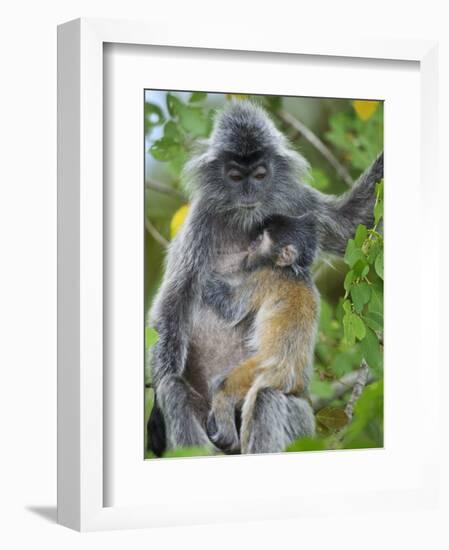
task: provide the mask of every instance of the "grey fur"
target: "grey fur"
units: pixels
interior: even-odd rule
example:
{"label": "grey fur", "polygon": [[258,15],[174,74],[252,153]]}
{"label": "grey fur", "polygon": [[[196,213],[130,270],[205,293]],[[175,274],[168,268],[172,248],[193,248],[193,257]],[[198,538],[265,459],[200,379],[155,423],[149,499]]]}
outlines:
{"label": "grey fur", "polygon": [[273,453],[282,451],[294,440],[301,437],[309,437],[315,434],[315,420],[313,410],[309,402],[304,398],[285,395],[278,390],[270,389],[260,390],[257,396],[252,424],[252,429],[248,447],[248,453]]}
{"label": "grey fur", "polygon": [[[250,320],[231,327],[202,301],[202,289],[212,272],[223,271],[222,257],[240,253],[248,248],[257,227],[272,214],[300,215],[312,211],[317,217],[321,251],[343,253],[348,238],[352,237],[358,223],[371,224],[374,199],[374,184],[382,176],[383,158],[379,158],[348,194],[342,197],[327,196],[301,183],[307,168],[307,162],[293,150],[262,109],[248,102],[231,103],[217,118],[211,138],[205,142],[186,168],[192,194],[192,203],[186,222],[169,247],[164,278],[151,312],[151,319],[159,334],[152,360],[153,382],[167,427],[169,447],[201,445],[208,441],[205,429],[205,415],[197,412],[198,394],[207,407],[211,397],[211,381],[218,375],[222,376],[251,354],[245,343],[251,328]],[[252,452],[273,452],[299,434],[309,433],[313,422],[306,406],[279,393],[272,393],[269,400],[261,399],[254,425]],[[254,192],[258,205],[251,209],[239,207],[239,192],[224,181],[224,154],[249,154],[263,150],[265,163],[270,167],[270,180]]]}

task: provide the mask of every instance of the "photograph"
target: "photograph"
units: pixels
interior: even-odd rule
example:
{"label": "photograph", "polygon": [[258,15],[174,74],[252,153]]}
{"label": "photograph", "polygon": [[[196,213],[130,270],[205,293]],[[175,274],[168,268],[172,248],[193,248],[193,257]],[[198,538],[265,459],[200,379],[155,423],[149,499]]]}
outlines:
{"label": "photograph", "polygon": [[145,458],[159,458],[333,450],[383,447],[383,104],[382,100],[268,96],[197,91],[144,90],[145,208]]}

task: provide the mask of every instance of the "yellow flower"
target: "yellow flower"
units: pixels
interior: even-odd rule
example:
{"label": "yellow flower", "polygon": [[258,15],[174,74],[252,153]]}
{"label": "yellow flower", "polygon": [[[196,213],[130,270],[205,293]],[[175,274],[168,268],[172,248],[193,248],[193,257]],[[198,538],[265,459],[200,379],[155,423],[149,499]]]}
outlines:
{"label": "yellow flower", "polygon": [[353,106],[355,110],[357,115],[361,120],[366,121],[374,114],[378,107],[379,101],[361,100],[353,100]]}
{"label": "yellow flower", "polygon": [[189,210],[189,204],[185,204],[178,209],[173,216],[170,225],[170,234],[172,239],[176,235],[184,222]]}

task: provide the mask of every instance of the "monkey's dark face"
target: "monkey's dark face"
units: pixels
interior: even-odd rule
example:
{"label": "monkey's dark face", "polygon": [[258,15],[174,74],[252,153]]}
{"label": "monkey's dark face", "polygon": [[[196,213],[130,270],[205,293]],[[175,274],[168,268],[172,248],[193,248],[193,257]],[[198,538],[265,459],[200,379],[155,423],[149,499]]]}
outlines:
{"label": "monkey's dark face", "polygon": [[247,209],[252,209],[260,207],[271,185],[272,170],[270,158],[261,152],[257,152],[249,156],[238,156],[231,153],[224,156],[223,163],[223,182],[226,187],[229,200],[236,208]]}
{"label": "monkey's dark face", "polygon": [[298,176],[308,163],[286,145],[285,139],[262,109],[248,102],[242,102],[230,106],[218,117],[204,153],[189,165],[196,171],[197,187],[204,199],[204,204],[208,212],[235,229],[250,234],[259,227],[265,218],[274,212],[289,214],[298,211]]}
{"label": "monkey's dark face", "polygon": [[224,212],[230,222],[237,222],[238,225],[247,229],[254,229],[273,209],[273,205],[278,204],[281,211],[290,204],[286,199],[288,186],[286,182],[289,174],[286,162],[276,156],[268,149],[261,149],[246,155],[241,155],[228,151],[223,153],[215,162],[215,179],[209,178],[209,182],[213,185],[213,193],[209,193],[209,199],[218,203],[220,211]]}

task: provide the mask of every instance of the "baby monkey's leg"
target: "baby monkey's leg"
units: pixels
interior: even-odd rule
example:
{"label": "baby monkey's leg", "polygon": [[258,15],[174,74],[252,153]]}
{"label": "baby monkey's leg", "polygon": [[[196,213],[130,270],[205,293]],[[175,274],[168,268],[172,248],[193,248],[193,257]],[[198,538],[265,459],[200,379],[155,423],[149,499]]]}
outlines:
{"label": "baby monkey's leg", "polygon": [[257,356],[254,356],[245,361],[235,368],[219,385],[216,392],[213,397],[207,424],[207,428],[208,436],[215,445],[228,452],[238,452],[240,448],[240,440],[236,425],[236,409],[243,401],[247,392],[253,383],[256,373],[259,360]]}

